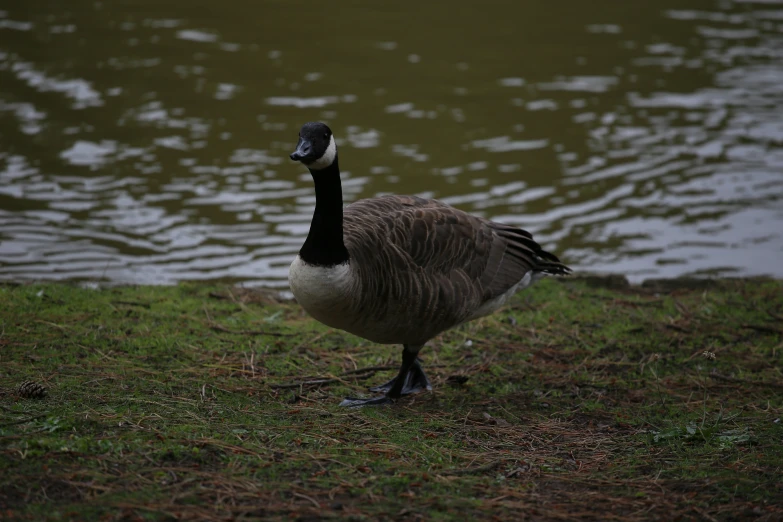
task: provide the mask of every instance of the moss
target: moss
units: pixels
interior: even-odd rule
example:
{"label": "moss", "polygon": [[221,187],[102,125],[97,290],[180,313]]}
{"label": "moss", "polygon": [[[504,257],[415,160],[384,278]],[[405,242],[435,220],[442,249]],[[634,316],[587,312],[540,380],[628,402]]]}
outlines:
{"label": "moss", "polygon": [[[378,409],[345,410],[338,407],[341,397],[358,394],[395,374],[400,348],[379,346],[313,322],[294,303],[282,303],[261,292],[223,286],[123,287],[96,290],[66,285],[0,285],[0,508],[5,519],[137,519],[141,520],[246,518],[363,520],[383,518],[436,520],[494,515],[499,519],[584,517],[601,519],[610,511],[618,520],[782,517],[782,422],[783,283],[769,280],[723,280],[702,284],[668,282],[639,287],[591,280],[545,281],[517,297],[508,308],[438,337],[421,354],[436,390]],[[45,399],[24,399],[15,393],[16,385],[30,379],[50,387]]]}

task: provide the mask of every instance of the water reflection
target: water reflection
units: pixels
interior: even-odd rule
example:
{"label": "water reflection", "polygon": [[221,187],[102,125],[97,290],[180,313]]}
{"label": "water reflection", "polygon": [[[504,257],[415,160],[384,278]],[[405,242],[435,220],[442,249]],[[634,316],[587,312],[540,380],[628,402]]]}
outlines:
{"label": "water reflection", "polygon": [[698,273],[783,275],[783,174],[783,2],[693,0],[644,3],[628,10],[621,1],[531,7],[489,1],[478,16],[468,4],[455,4],[446,21],[439,7],[398,1],[393,7],[342,6],[328,18],[339,38],[307,38],[326,21],[324,13],[292,3],[243,3],[215,14],[205,6],[142,4],[125,12],[94,1],[77,0],[62,8],[31,0],[0,13],[0,278],[103,279],[119,282],[156,283],[223,278],[284,288],[288,266],[307,232],[314,199],[310,176],[286,160],[301,122],[326,119],[338,133],[346,202],[382,193],[410,193],[436,197],[469,211],[525,227],[572,264],[585,269],[622,272],[636,278]]}

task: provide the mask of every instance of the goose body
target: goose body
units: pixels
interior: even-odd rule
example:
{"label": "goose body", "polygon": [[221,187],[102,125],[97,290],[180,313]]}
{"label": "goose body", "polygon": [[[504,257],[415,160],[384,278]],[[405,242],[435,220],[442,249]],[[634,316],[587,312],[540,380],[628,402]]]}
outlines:
{"label": "goose body", "polygon": [[[289,281],[293,293],[306,311],[320,322],[381,344],[423,344],[440,333],[462,323],[491,313],[503,305],[510,296],[531,283],[537,245],[524,235],[509,233],[512,229],[466,213],[437,201],[408,196],[385,196],[356,202],[344,208],[344,242],[349,254],[349,262],[328,266],[309,264],[298,255],[291,267]],[[512,244],[518,249],[509,254]]]}
{"label": "goose body", "polygon": [[308,166],[315,182],[316,206],[309,234],[289,273],[290,287],[299,304],[318,321],[377,343],[404,345],[403,365],[397,378],[377,390],[387,392],[384,397],[369,400],[351,399],[343,403],[351,406],[386,402],[403,394],[430,387],[416,359],[419,349],[429,340],[444,331],[497,310],[515,293],[529,286],[544,274],[565,274],[570,271],[557,257],[543,250],[526,231],[469,214],[436,200],[409,196],[386,196],[361,200],[343,208],[336,146],[330,129],[322,123],[307,123],[301,129],[299,143],[291,158]]}

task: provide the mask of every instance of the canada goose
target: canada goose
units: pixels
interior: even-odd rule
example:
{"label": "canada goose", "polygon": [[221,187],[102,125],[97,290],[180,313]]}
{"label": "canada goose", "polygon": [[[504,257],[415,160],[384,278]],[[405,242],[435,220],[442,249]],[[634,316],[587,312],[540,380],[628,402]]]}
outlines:
{"label": "canada goose", "polygon": [[365,399],[346,398],[342,406],[382,404],[408,394],[432,388],[417,359],[417,354],[426,342],[440,333],[465,322],[491,313],[503,305],[514,293],[527,287],[543,274],[566,274],[571,271],[554,255],[543,250],[527,231],[474,216],[435,200],[411,196],[384,196],[357,201],[344,208],[336,144],[332,131],[324,123],[310,122],[301,127],[297,148],[289,157],[308,168],[315,182],[316,204],[308,236],[289,270],[290,289],[300,305],[318,321],[377,343],[403,345],[402,365],[396,378],[370,390],[385,393],[380,397]]}

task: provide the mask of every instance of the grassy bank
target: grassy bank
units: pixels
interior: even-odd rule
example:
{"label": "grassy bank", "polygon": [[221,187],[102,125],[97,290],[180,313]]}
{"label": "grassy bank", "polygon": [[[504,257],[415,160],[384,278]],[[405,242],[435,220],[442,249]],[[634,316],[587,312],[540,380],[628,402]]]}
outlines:
{"label": "grassy bank", "polygon": [[[689,520],[782,519],[783,504],[783,283],[757,280],[651,287],[604,286],[573,280],[542,282],[499,313],[442,335],[422,352],[423,363],[436,389],[387,407],[346,410],[336,406],[346,394],[358,394],[396,374],[400,348],[375,345],[313,322],[295,304],[279,302],[265,294],[224,286],[131,287],[97,290],[61,285],[0,286],[0,518],[8,520],[289,519],[402,520],[495,517],[499,520],[581,518],[608,520],[674,519]],[[46,398],[23,398],[15,389],[25,379],[49,387]]]}

